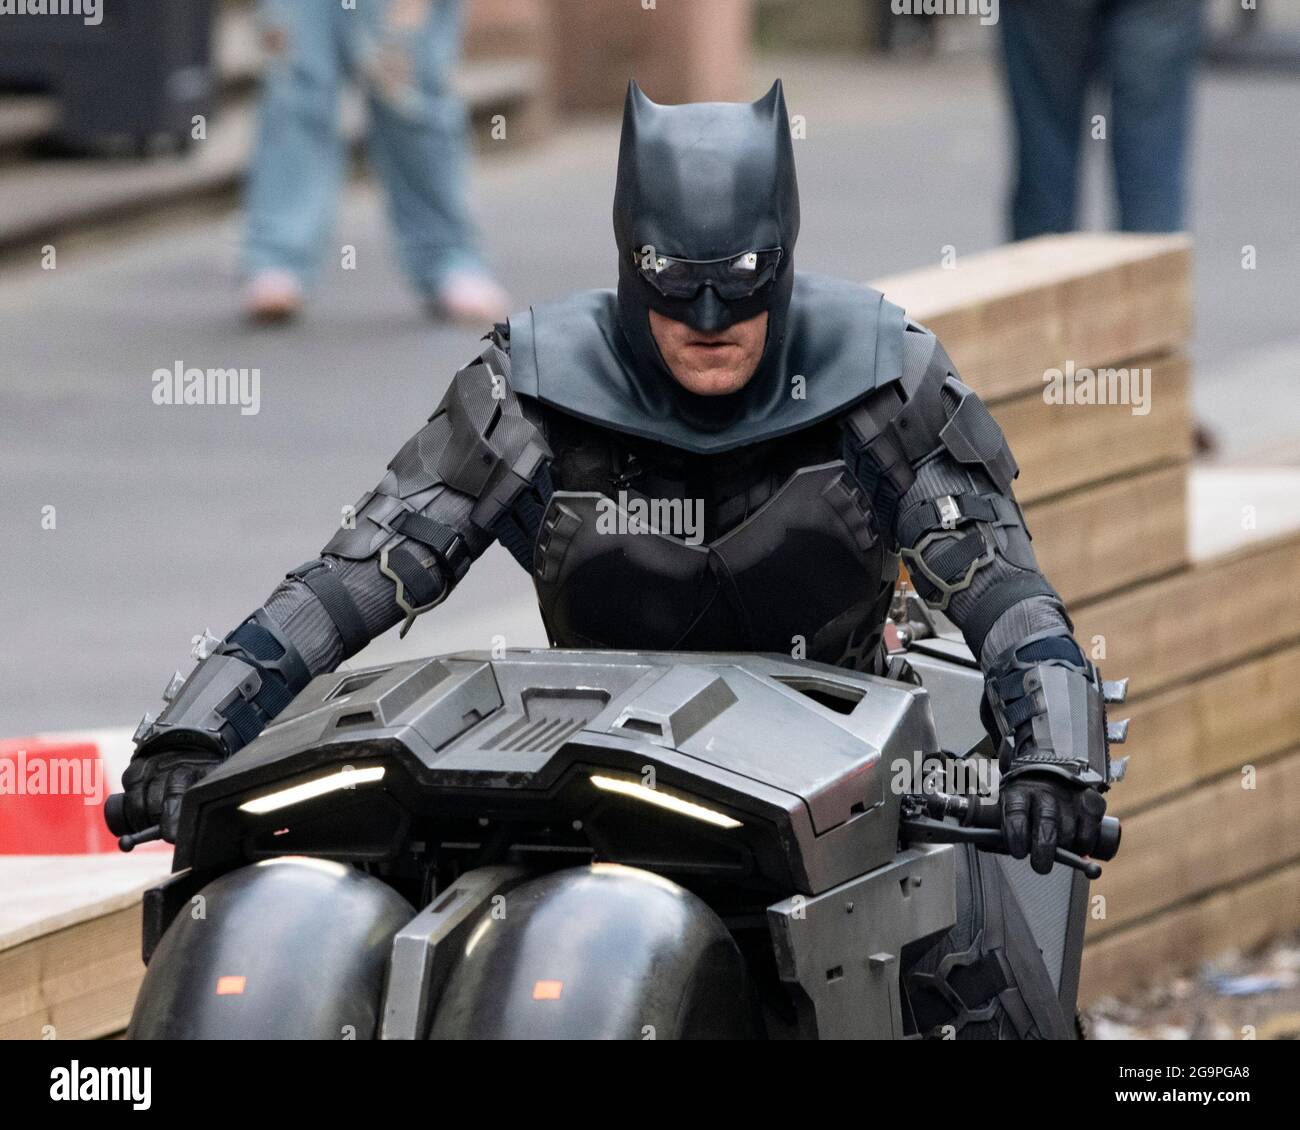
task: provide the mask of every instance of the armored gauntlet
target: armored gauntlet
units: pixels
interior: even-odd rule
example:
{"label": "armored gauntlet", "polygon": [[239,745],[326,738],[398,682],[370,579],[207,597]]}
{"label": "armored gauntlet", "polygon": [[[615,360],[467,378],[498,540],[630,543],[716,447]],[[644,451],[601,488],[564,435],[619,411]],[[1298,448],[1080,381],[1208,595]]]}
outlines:
{"label": "armored gauntlet", "polygon": [[[1106,687],[1071,637],[1055,633],[1038,633],[1002,653],[986,671],[986,693],[981,712],[999,751],[1003,831],[1013,857],[1030,856],[1035,871],[1050,871],[1056,846],[1086,854],[1093,850],[1106,805],[1103,795],[1113,780],[1105,709]],[[1111,696],[1122,697],[1123,687],[1116,683]]]}

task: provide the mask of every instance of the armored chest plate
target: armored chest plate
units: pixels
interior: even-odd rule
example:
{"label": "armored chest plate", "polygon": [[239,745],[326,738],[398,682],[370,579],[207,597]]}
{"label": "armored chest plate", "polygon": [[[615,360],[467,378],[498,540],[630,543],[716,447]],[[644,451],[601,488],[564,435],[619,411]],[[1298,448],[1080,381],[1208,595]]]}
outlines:
{"label": "armored chest plate", "polygon": [[880,629],[899,564],[880,539],[864,497],[840,459],[797,470],[759,509],[712,542],[691,536],[690,500],[617,499],[599,492],[557,490],[550,499],[535,548],[534,572],[542,613],[553,642],[560,646],[666,650],[743,650],[794,654],[861,670],[875,666]]}

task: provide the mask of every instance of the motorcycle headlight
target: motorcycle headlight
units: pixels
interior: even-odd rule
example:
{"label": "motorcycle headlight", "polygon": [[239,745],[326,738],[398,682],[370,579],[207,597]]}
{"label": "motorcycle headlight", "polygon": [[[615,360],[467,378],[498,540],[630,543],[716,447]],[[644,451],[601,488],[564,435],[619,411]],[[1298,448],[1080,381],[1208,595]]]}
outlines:
{"label": "motorcycle headlight", "polygon": [[382,765],[358,769],[347,767],[321,777],[283,788],[271,793],[245,801],[238,806],[239,811],[259,815],[277,811],[340,790],[351,789],[359,785],[377,782],[385,776],[385,769]]}
{"label": "motorcycle headlight", "polygon": [[591,774],[590,782],[599,789],[635,799],[721,828],[732,829],[742,827],[741,822],[721,812],[709,808],[697,802],[656,789],[649,788],[638,781],[598,774]]}

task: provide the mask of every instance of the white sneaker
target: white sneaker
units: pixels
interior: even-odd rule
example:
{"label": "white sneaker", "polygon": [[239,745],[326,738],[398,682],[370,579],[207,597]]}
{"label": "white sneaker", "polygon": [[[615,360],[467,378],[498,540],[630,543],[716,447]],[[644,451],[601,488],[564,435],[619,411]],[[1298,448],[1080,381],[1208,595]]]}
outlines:
{"label": "white sneaker", "polygon": [[503,321],[510,314],[510,302],[508,294],[496,281],[486,274],[458,271],[449,274],[430,303],[431,311],[435,316],[458,322],[482,325]]}
{"label": "white sneaker", "polygon": [[301,285],[292,273],[281,269],[269,269],[260,272],[251,279],[247,287],[245,303],[246,314],[250,321],[261,324],[283,323],[293,319],[301,312],[303,305],[303,293]]}

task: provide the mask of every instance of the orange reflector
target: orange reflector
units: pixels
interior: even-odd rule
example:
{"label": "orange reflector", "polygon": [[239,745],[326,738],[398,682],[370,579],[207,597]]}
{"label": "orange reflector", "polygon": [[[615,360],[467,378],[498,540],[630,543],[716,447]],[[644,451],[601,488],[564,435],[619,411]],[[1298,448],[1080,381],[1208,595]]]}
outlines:
{"label": "orange reflector", "polygon": [[241,995],[245,991],[246,977],[241,975],[226,975],[218,978],[216,990],[216,995]]}
{"label": "orange reflector", "polygon": [[534,983],[532,996],[534,1000],[559,1000],[563,989],[563,982],[554,980],[540,980]]}

